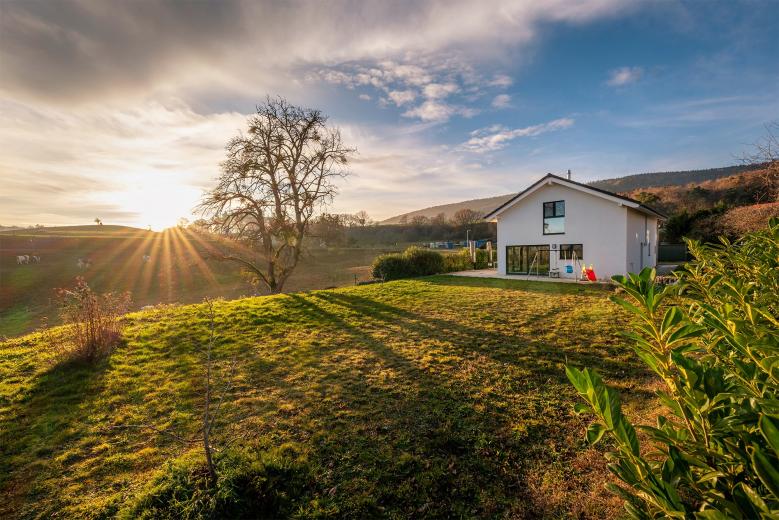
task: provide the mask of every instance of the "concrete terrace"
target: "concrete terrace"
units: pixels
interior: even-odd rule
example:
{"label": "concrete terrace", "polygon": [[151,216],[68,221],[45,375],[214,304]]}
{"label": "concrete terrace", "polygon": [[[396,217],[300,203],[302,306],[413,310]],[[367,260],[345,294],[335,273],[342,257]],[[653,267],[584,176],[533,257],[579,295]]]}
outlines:
{"label": "concrete terrace", "polygon": [[525,275],[509,275],[499,274],[496,269],[482,269],[478,270],[474,270],[446,273],[453,276],[471,277],[474,278],[494,278],[510,280],[524,280],[561,283],[580,283],[585,284],[598,283],[600,282],[578,282],[577,280],[568,278],[552,278],[547,276]]}

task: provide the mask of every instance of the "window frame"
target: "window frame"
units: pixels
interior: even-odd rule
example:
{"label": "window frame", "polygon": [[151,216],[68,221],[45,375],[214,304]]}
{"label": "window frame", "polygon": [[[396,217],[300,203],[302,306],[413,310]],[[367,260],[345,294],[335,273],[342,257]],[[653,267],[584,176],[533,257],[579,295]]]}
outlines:
{"label": "window frame", "polygon": [[582,253],[582,255],[577,257],[577,260],[583,260],[583,244],[580,243],[576,244],[558,244],[559,256],[559,260],[572,260],[572,258],[563,258],[563,249],[566,247],[572,248],[568,251],[572,253],[574,247],[578,246]]}
{"label": "window frame", "polygon": [[[555,201],[548,201],[542,203],[542,234],[547,236],[550,235],[560,235],[565,234],[565,200],[557,200]],[[563,218],[563,232],[546,232],[546,220],[555,218]],[[557,214],[557,203],[563,203],[563,211],[561,216]],[[547,205],[551,205],[552,211],[552,215],[547,217],[546,212]]]}
{"label": "window frame", "polygon": [[[506,261],[505,272],[506,275],[531,275],[530,268],[532,263],[531,252],[536,253],[540,253],[543,251],[547,253],[547,262],[545,275],[539,271],[539,276],[547,276],[552,268],[552,251],[550,244],[515,244],[505,246],[505,263]],[[520,250],[519,257],[520,265],[523,257],[522,251],[524,248],[524,258],[527,262],[528,271],[509,271],[510,259],[511,254],[509,250],[516,248]]]}

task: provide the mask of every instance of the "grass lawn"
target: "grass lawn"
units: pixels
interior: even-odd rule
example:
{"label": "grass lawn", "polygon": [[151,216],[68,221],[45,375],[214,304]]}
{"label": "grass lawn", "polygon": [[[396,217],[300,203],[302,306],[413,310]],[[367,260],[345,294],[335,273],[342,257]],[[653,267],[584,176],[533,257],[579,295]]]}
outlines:
{"label": "grass lawn", "polygon": [[[608,290],[571,284],[474,279],[441,276],[383,284],[218,302],[218,359],[237,359],[236,387],[217,433],[246,444],[268,447],[289,444],[308,461],[316,491],[311,499],[300,505],[300,516],[365,517],[574,517],[605,518],[621,516],[621,503],[602,489],[607,476],[601,452],[585,446],[582,437],[588,419],[572,415],[575,392],[564,375],[564,362],[598,368],[607,381],[621,388],[629,416],[648,414],[653,406],[653,381],[617,334],[627,326],[626,315],[608,300]],[[202,403],[203,371],[201,343],[208,334],[202,306],[192,305],[130,314],[125,344],[95,367],[52,365],[39,334],[0,343],[0,517],[104,517],[113,515],[168,461],[187,450],[167,434],[125,426],[146,424],[187,435],[198,431]]]}

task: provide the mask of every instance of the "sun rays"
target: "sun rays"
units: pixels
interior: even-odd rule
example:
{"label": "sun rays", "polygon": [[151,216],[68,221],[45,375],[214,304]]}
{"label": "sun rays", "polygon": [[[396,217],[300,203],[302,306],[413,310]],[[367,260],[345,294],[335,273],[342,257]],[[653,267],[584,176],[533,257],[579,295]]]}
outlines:
{"label": "sun rays", "polygon": [[90,254],[93,264],[92,270],[82,273],[89,280],[99,281],[110,290],[131,291],[135,302],[144,304],[175,303],[181,299],[181,294],[208,293],[221,286],[219,280],[203,255],[210,247],[205,240],[193,232],[173,226],[160,232],[144,231],[142,236],[119,238],[104,237],[105,243]]}

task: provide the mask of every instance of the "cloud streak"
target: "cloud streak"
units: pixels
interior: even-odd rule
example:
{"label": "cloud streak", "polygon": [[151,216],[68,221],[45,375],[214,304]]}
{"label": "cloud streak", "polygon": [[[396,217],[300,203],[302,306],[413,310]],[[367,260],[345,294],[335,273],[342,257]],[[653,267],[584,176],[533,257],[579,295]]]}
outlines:
{"label": "cloud streak", "polygon": [[635,83],[643,76],[644,72],[643,68],[635,66],[633,67],[621,67],[610,72],[609,77],[606,82],[607,85],[614,87],[620,87]]}
{"label": "cloud streak", "polygon": [[507,147],[514,140],[520,138],[537,136],[546,133],[569,128],[574,125],[574,119],[570,118],[561,118],[546,123],[514,129],[509,129],[501,125],[497,125],[473,131],[471,134],[471,138],[460,146],[460,150],[481,154],[497,151]]}

